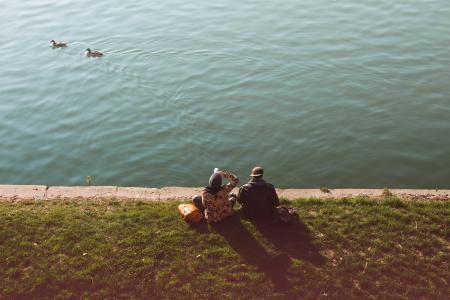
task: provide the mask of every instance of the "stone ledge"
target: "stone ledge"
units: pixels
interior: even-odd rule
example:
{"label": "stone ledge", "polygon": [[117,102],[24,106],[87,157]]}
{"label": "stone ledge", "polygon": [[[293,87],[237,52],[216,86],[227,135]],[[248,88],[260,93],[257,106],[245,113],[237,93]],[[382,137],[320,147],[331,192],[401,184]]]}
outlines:
{"label": "stone ledge", "polygon": [[[49,187],[42,185],[0,185],[0,199],[11,199],[15,200],[26,199],[52,200],[61,199],[109,199],[114,198],[118,199],[131,200],[135,199],[140,200],[152,201],[179,200],[191,199],[193,195],[201,194],[202,187],[171,187],[155,188],[133,187],[99,186],[76,186],[72,187],[60,186]],[[374,198],[379,198],[383,197],[384,189],[330,189],[329,192],[323,192],[319,189],[276,189],[279,196],[290,200],[298,198],[317,198],[326,199],[333,198],[340,199],[349,197],[364,196],[368,196]],[[437,199],[450,200],[450,190],[405,189],[389,189],[392,194],[403,199],[415,199],[432,200]],[[237,192],[236,188],[233,192]]]}
{"label": "stone ledge", "polygon": [[116,198],[125,199],[132,199],[147,200],[156,201],[160,200],[160,190],[156,188],[152,188],[132,187],[119,187],[115,195]]}
{"label": "stone ledge", "polygon": [[[384,189],[329,189],[329,192],[323,192],[319,189],[276,189],[279,196],[289,199],[302,198],[334,198],[339,199],[360,196],[367,196],[373,198],[382,198],[384,194]],[[450,199],[450,190],[439,190],[417,189],[388,189],[393,195],[403,199],[407,199],[411,200],[416,199],[439,199],[446,200]]]}
{"label": "stone ledge", "polygon": [[46,194],[47,186],[43,185],[0,185],[0,199],[44,199]]}
{"label": "stone ledge", "polygon": [[160,199],[163,200],[175,199],[179,200],[190,199],[195,195],[201,195],[202,193],[203,188],[201,187],[187,188],[189,187],[164,187],[160,189]]}
{"label": "stone ledge", "polygon": [[48,188],[45,199],[61,199],[76,198],[95,199],[112,198],[116,196],[117,190],[118,188],[114,186],[97,186],[75,187],[56,186],[54,187],[52,186]]}

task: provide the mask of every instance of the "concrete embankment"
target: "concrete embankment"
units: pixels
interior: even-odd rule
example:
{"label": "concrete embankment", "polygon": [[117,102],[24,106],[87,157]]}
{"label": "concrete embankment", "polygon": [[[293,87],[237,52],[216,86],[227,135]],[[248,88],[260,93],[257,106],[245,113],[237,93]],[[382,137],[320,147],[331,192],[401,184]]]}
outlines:
{"label": "concrete embankment", "polygon": [[[127,200],[133,200],[158,201],[178,199],[190,199],[193,195],[200,194],[202,189],[201,187],[172,187],[154,188],[132,187],[104,186],[80,186],[80,187],[33,185],[0,185],[0,199],[6,199],[21,200],[29,199],[46,200],[69,199],[109,199],[113,198]],[[341,198],[361,196],[368,196],[372,198],[381,198],[387,192],[382,189],[331,189],[328,191],[323,191],[319,189],[277,189],[278,196],[292,200],[298,198]],[[450,200],[450,190],[404,189],[390,189],[389,192],[398,197],[404,199],[419,199],[428,200],[439,199]]]}

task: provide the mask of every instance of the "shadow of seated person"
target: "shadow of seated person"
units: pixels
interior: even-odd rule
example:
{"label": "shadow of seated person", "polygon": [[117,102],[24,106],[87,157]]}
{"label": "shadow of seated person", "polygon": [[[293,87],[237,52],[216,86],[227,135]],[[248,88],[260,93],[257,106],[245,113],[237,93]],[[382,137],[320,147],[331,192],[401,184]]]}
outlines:
{"label": "shadow of seated person", "polygon": [[237,212],[232,216],[218,223],[210,225],[225,238],[231,247],[244,259],[247,264],[255,266],[264,273],[267,278],[272,282],[276,290],[288,289],[290,286],[288,281],[286,278],[286,273],[291,263],[289,258],[285,255],[274,256],[267,252],[266,250],[241,223],[241,212]]}
{"label": "shadow of seated person", "polygon": [[259,166],[255,166],[252,170],[250,175],[251,179],[248,183],[243,185],[239,190],[237,201],[242,205],[242,211],[244,216],[249,219],[265,238],[271,242],[276,248],[291,257],[306,260],[316,265],[324,263],[324,259],[317,250],[312,243],[310,232],[304,223],[300,221],[299,224],[275,224],[274,219],[277,209],[280,203],[275,187],[264,179],[264,169]]}
{"label": "shadow of seated person", "polygon": [[274,218],[252,218],[254,219],[249,219],[258,231],[279,250],[287,255],[291,258],[296,258],[305,261],[307,261],[317,266],[321,265],[325,263],[325,258],[321,255],[316,247],[312,242],[311,233],[307,226],[300,220],[298,224],[285,224],[275,221]]}

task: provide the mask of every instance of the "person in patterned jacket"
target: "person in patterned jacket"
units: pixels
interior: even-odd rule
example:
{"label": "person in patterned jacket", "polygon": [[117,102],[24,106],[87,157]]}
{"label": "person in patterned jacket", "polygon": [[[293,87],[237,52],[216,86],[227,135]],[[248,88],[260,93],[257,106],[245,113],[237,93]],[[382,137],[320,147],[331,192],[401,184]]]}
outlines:
{"label": "person in patterned jacket", "polygon": [[[213,223],[218,222],[227,217],[233,214],[233,207],[236,202],[236,195],[230,193],[234,187],[238,184],[239,181],[237,176],[227,171],[218,171],[211,175],[209,181],[209,185],[205,187],[202,193],[202,196],[195,196],[193,199],[194,205],[202,211],[208,223]],[[229,183],[225,185],[222,185],[222,177],[228,178]]]}

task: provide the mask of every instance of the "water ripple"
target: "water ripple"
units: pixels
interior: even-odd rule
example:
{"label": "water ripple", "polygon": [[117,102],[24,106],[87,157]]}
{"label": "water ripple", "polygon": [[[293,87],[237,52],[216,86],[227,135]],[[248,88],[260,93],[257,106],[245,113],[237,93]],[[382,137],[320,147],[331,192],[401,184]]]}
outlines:
{"label": "water ripple", "polygon": [[[325,1],[267,1],[263,3],[254,0],[242,2],[232,0],[189,2],[176,0],[148,3],[143,1],[119,2],[27,0],[0,4],[3,25],[0,37],[0,62],[2,66],[0,81],[0,183],[84,184],[84,176],[92,175],[95,184],[146,186],[181,185],[203,185],[213,167],[230,168],[244,179],[254,164],[266,166],[268,179],[281,187],[449,187],[449,170],[441,167],[450,164],[449,106],[450,52],[448,45],[450,8],[444,0],[430,1]],[[103,51],[106,55],[98,59],[85,58],[84,51],[87,47]],[[50,49],[50,39],[67,41],[70,46],[65,49]]]}

